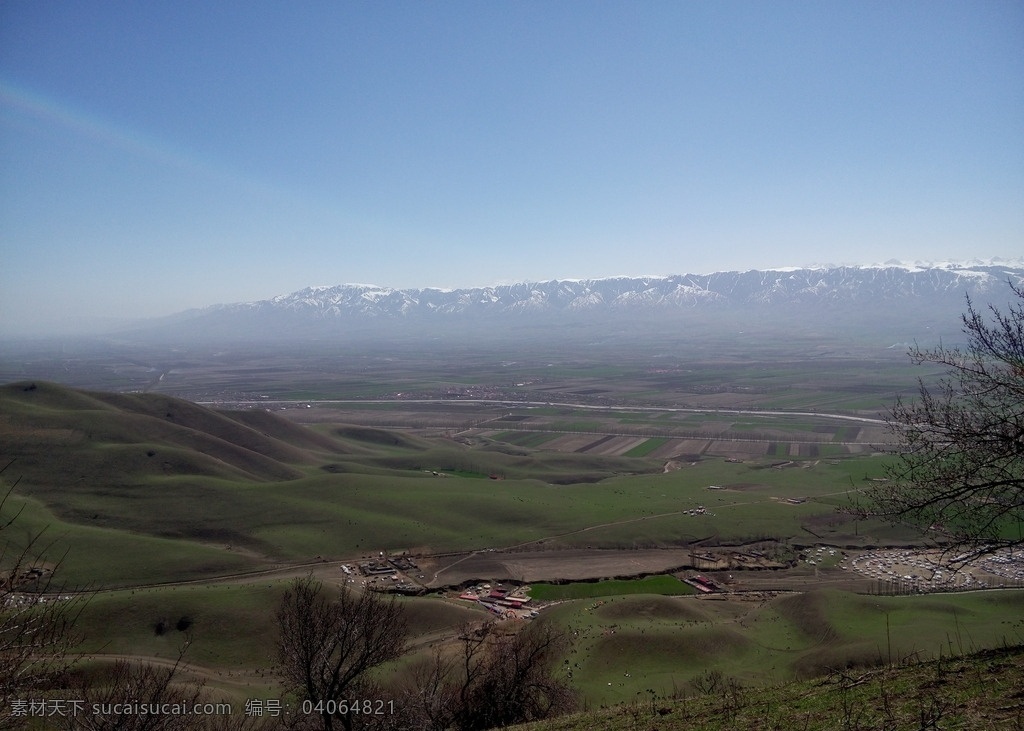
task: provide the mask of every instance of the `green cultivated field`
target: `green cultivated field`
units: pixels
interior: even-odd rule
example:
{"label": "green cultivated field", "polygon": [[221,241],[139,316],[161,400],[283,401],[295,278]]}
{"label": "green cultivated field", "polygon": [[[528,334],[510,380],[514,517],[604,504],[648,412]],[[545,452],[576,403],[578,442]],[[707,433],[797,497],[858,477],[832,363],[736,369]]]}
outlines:
{"label": "green cultivated field", "polygon": [[666,438],[651,438],[625,453],[625,456],[632,457],[644,457],[663,445],[669,440]]}
{"label": "green cultivated field", "polygon": [[594,582],[576,582],[565,584],[534,583],[531,587],[531,597],[538,601],[550,601],[637,594],[670,595],[682,595],[695,593],[691,587],[673,576],[652,576],[641,579],[631,580],[610,580]]}
{"label": "green cultivated field", "polygon": [[519,446],[530,447],[538,447],[548,441],[556,437],[556,433],[530,432],[517,432],[511,431],[494,435],[494,439]]}

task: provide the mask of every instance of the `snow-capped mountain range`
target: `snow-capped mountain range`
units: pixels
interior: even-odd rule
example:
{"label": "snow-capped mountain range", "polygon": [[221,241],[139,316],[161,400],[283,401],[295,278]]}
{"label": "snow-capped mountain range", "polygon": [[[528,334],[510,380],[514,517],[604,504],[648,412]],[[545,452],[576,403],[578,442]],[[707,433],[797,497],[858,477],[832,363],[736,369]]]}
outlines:
{"label": "snow-capped mountain range", "polygon": [[400,289],[364,284],[311,287],[262,301],[214,306],[177,315],[172,322],[224,332],[258,331],[281,328],[308,329],[326,325],[383,326],[385,322],[410,322],[426,326],[431,322],[453,324],[485,321],[495,317],[525,320],[598,317],[617,318],[710,316],[715,312],[762,314],[768,311],[806,312],[813,316],[846,317],[855,312],[864,317],[898,317],[905,312],[948,317],[963,310],[965,294],[978,302],[1004,304],[1014,298],[1007,282],[1024,285],[1024,260],[994,260],[985,262],[925,264],[888,262],[878,266],[841,266],[577,280],[558,280],[458,289]]}
{"label": "snow-capped mountain range", "polygon": [[772,270],[655,277],[620,277],[589,280],[558,280],[450,290],[432,288],[416,289],[396,289],[367,284],[351,284],[311,287],[264,301],[212,307],[208,311],[278,310],[300,313],[319,318],[355,316],[405,316],[428,314],[566,312],[644,308],[689,308],[712,304],[759,306],[778,304],[848,303],[909,300],[953,295],[961,305],[964,294],[974,295],[1004,287],[1007,281],[1024,282],[1024,261],[1001,264],[950,264],[926,266],[889,263],[878,266]]}

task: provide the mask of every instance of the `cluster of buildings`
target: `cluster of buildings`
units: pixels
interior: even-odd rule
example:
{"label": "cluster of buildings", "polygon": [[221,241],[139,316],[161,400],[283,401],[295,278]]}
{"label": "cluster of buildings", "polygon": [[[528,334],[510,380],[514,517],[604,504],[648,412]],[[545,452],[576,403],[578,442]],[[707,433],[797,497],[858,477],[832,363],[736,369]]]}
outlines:
{"label": "cluster of buildings", "polygon": [[[410,594],[419,594],[423,592],[423,588],[409,580],[405,574],[418,571],[418,567],[412,559],[406,556],[388,557],[382,552],[380,558],[359,563],[356,567],[346,564],[341,566],[341,570],[349,577],[360,575],[365,578],[362,583],[372,589],[380,591],[386,591]],[[418,578],[423,578],[422,573]]]}
{"label": "cluster of buildings", "polygon": [[683,579],[683,582],[693,587],[700,593],[705,594],[709,594],[721,591],[721,587],[712,580],[699,574],[693,577]]}
{"label": "cluster of buildings", "polygon": [[458,597],[463,600],[477,602],[482,606],[501,618],[524,618],[531,619],[537,616],[538,612],[526,606],[532,601],[529,595],[529,587],[518,587],[510,590],[499,584],[493,587],[489,584],[479,584],[463,591]]}

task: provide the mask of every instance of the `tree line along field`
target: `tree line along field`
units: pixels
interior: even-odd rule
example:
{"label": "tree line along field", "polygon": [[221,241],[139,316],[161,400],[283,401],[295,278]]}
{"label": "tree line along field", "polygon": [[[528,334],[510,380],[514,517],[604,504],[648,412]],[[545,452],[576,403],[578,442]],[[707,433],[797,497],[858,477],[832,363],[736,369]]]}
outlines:
{"label": "tree line along field", "polygon": [[858,439],[860,432],[868,431],[867,436],[886,438],[878,427],[868,430],[857,428],[851,436],[848,429],[836,430],[846,433],[830,441],[806,439],[820,435],[787,434],[778,429],[773,436],[751,432],[746,434],[738,430],[715,430],[715,438],[701,437],[699,431],[690,432],[690,437],[647,436],[632,434],[616,434],[602,431],[602,427],[564,431],[532,429],[525,424],[514,430],[475,429],[462,432],[467,437],[476,436],[517,446],[561,452],[693,461],[705,456],[754,459],[759,457],[804,458],[836,457],[854,454],[868,454],[885,446],[882,440],[869,443]]}

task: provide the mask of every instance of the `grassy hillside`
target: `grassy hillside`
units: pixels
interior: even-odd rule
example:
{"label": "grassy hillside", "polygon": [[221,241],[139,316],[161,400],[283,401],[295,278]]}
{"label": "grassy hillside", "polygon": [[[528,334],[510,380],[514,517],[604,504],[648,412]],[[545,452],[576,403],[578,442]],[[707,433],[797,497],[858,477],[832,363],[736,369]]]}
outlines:
{"label": "grassy hillside", "polygon": [[[18,471],[28,483],[64,482],[101,477],[122,483],[151,476],[191,474],[232,479],[273,480],[290,479],[302,475],[291,464],[310,462],[313,457],[287,440],[296,436],[297,428],[282,419],[268,420],[255,429],[226,413],[216,412],[181,400],[154,394],[108,394],[79,392],[49,383],[18,383],[0,387],[0,425],[7,450],[18,459]],[[322,448],[334,450],[338,446],[326,442]]]}
{"label": "grassy hillside", "polygon": [[870,669],[844,670],[813,680],[789,683],[769,688],[748,689],[713,673],[705,674],[698,683],[676,699],[661,699],[642,691],[629,703],[515,727],[522,731],[712,731],[801,729],[806,731],[924,729],[975,731],[979,729],[1021,729],[1024,721],[1024,646],[986,651],[966,657],[950,658]]}
{"label": "grassy hillside", "polygon": [[[104,592],[91,598],[81,613],[76,629],[85,638],[77,649],[81,652],[99,654],[125,654],[162,658],[175,658],[187,638],[190,643],[187,656],[188,663],[219,671],[238,670],[250,673],[269,670],[276,661],[277,631],[275,613],[290,580],[269,579],[259,583],[202,584]],[[427,642],[437,633],[449,634],[462,623],[478,620],[487,615],[483,610],[466,604],[457,604],[435,597],[417,599],[399,598],[400,603],[405,607],[411,645]],[[327,582],[326,591],[335,591],[334,585]]]}
{"label": "grassy hillside", "polygon": [[187,580],[252,570],[262,566],[264,561],[241,552],[190,540],[144,535],[129,531],[64,521],[38,500],[16,495],[6,500],[0,512],[0,522],[5,524],[17,515],[16,521],[3,531],[4,558],[11,559],[32,542],[31,556],[42,553],[45,565],[59,565],[56,584],[72,588],[92,588],[147,584],[176,580]]}
{"label": "grassy hillside", "polygon": [[594,705],[629,702],[645,692],[665,697],[692,686],[704,673],[717,672],[750,688],[827,674],[834,669],[865,668],[907,659],[957,655],[976,650],[1024,643],[1024,591],[924,596],[863,596],[832,590],[783,595],[764,601],[727,601],[647,595],[610,597],[566,602],[546,612],[544,618],[570,630],[576,641],[566,666],[574,686]]}
{"label": "grassy hillside", "polygon": [[[538,621],[555,623],[569,630],[574,646],[559,667],[590,709],[616,704],[671,705],[671,699],[708,693],[709,686],[743,688],[746,695],[807,679],[843,675],[857,679],[884,667],[1021,644],[1024,633],[1024,592],[1016,591],[939,596],[869,597],[830,591],[781,596],[766,602],[721,601],[645,594],[570,601],[544,611]],[[83,610],[78,627],[86,639],[79,649],[85,653],[175,658],[186,637],[191,642],[186,661],[213,676],[257,677],[272,685],[276,630],[273,616],[287,581],[270,578],[262,582],[211,584],[113,591],[96,595]],[[395,667],[398,672],[429,656],[433,642],[454,636],[460,623],[478,621],[485,615],[479,607],[434,597],[401,599],[408,612],[412,653]],[[556,728],[587,728],[581,722]]]}
{"label": "grassy hillside", "polygon": [[[49,557],[65,555],[62,574],[69,583],[109,586],[168,581],[326,555],[341,558],[380,548],[463,549],[535,539],[580,523],[544,520],[553,482],[573,483],[618,473],[654,470],[653,462],[568,456],[524,460],[500,453],[480,453],[449,440],[428,440],[398,432],[353,426],[314,430],[262,411],[218,412],[160,394],[113,394],[82,392],[41,381],[0,386],[0,460],[9,466],[4,478],[18,488],[1,512],[8,518],[21,510],[17,529],[4,539],[20,550],[35,533],[46,530]],[[487,478],[507,475],[521,478],[498,482]],[[559,504],[575,498],[561,494]]]}
{"label": "grassy hillside", "polygon": [[[445,438],[424,438],[407,432],[336,424],[311,429],[264,411],[219,412],[159,394],[110,394],[83,392],[43,382],[24,382],[0,387],[0,455],[8,484],[18,480],[16,494],[3,509],[6,516],[26,506],[20,525],[25,537],[46,526],[53,543],[49,555],[68,554],[64,575],[71,583],[109,586],[156,582],[318,557],[347,558],[382,549],[410,549],[428,552],[504,547],[543,541],[545,546],[627,548],[684,544],[700,539],[733,543],[761,539],[811,539],[858,545],[908,539],[879,524],[849,522],[835,517],[847,494],[884,470],[880,459],[814,460],[772,468],[773,460],[734,462],[707,458],[666,472],[660,459],[561,453],[516,446],[517,454]],[[699,516],[686,512],[700,505],[708,509]],[[784,502],[792,497],[809,498],[798,505]]]}

